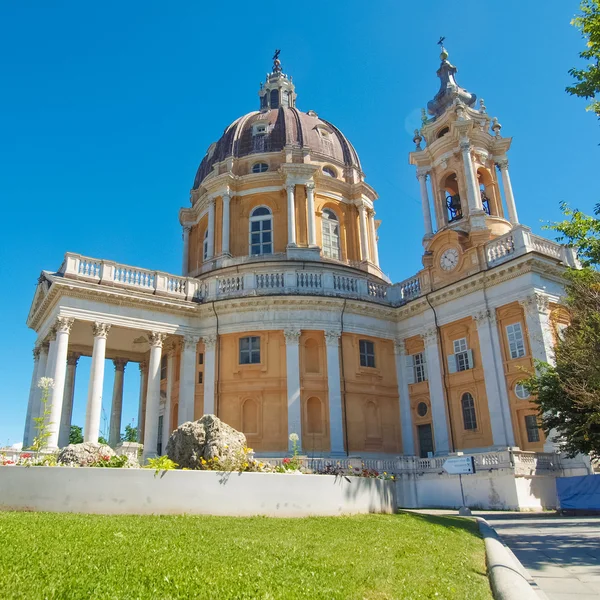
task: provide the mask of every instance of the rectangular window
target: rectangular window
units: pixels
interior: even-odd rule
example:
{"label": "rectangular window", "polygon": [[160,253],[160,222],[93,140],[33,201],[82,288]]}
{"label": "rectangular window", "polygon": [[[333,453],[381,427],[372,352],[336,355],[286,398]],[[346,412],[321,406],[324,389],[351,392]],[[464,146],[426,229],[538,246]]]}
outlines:
{"label": "rectangular window", "polygon": [[470,353],[467,346],[467,342],[466,338],[462,338],[453,341],[455,364],[456,362],[456,371],[463,371],[472,368],[470,357]]}
{"label": "rectangular window", "polygon": [[362,367],[366,367],[375,368],[375,362],[374,343],[370,341],[366,340],[359,340],[360,364]]}
{"label": "rectangular window", "polygon": [[201,384],[203,383],[203,372],[198,372],[198,383]]}
{"label": "rectangular window", "polygon": [[517,323],[506,326],[507,336],[511,360],[525,356],[525,350],[524,339],[521,325],[520,323]]}
{"label": "rectangular window", "polygon": [[204,361],[203,360],[203,353],[199,353],[198,356],[198,363],[199,365],[203,365]]}
{"label": "rectangular window", "polygon": [[163,421],[163,416],[159,416],[158,421],[157,443],[157,453],[160,457],[162,454],[162,443]]}
{"label": "rectangular window", "polygon": [[160,375],[160,379],[163,380],[167,378],[167,363],[168,359],[167,355],[164,355],[161,359]]}
{"label": "rectangular window", "polygon": [[425,358],[423,353],[418,353],[413,356],[414,380],[417,383],[423,382],[427,380],[427,376],[425,362]]}
{"label": "rectangular window", "polygon": [[537,421],[537,415],[526,415],[525,418],[525,422],[528,442],[533,443],[540,441],[539,431]]}
{"label": "rectangular window", "polygon": [[260,337],[256,336],[252,336],[248,337],[240,338],[239,343],[239,360],[240,364],[260,364]]}

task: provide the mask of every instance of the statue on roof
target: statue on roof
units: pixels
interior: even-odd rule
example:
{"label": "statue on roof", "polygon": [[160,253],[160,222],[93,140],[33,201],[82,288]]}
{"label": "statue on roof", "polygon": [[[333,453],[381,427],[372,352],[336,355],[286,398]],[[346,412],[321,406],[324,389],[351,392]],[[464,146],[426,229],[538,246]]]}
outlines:
{"label": "statue on roof", "polygon": [[281,51],[280,49],[276,49],[273,58],[273,71],[274,73],[278,73],[282,71],[281,66],[281,61],[279,60],[279,56]]}

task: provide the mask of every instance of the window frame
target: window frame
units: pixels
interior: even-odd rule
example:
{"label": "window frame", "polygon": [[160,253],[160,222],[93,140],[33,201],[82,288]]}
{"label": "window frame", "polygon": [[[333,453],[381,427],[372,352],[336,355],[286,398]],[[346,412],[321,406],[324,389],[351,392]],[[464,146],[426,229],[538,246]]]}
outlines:
{"label": "window frame", "polygon": [[[464,392],[461,396],[461,410],[463,422],[463,427],[464,431],[472,432],[478,430],[478,425],[475,401],[474,396],[469,392]],[[466,405],[466,400],[471,405]]]}
{"label": "window frame", "polygon": [[359,363],[362,368],[376,368],[375,351],[375,343],[371,340],[363,339],[359,339]]}
{"label": "window frame", "polygon": [[168,373],[168,355],[164,354],[161,358],[160,369],[160,381],[163,381],[167,379]]}
{"label": "window frame", "polygon": [[253,174],[257,174],[266,172],[270,169],[268,163],[260,161],[253,164],[251,168],[251,173]]}
{"label": "window frame", "polygon": [[[530,392],[526,389],[522,382],[517,382],[514,387],[514,392],[516,396],[519,400],[526,400],[530,398],[531,396]],[[520,395],[518,390],[522,390],[527,394],[525,395]]]}
{"label": "window frame", "polygon": [[[238,345],[238,365],[252,365],[261,364],[261,351],[260,336],[245,336],[239,338]],[[248,343],[248,347],[243,349],[242,345],[247,341]],[[247,360],[243,360],[243,356],[247,356]]]}
{"label": "window frame", "polygon": [[427,376],[426,359],[424,352],[420,352],[413,355],[412,361],[414,372],[414,383],[420,383],[424,382],[428,380]]}
{"label": "window frame", "polygon": [[465,371],[471,369],[473,365],[471,364],[468,345],[467,342],[467,338],[463,337],[453,341],[454,356],[455,360],[456,368],[456,372],[460,372]]}
{"label": "window frame", "polygon": [[208,239],[209,237],[208,226],[205,230],[203,238],[202,246],[203,250],[202,257],[203,255],[203,262],[207,260],[208,260]]}
{"label": "window frame", "polygon": [[[541,441],[538,422],[537,421],[537,415],[525,415],[524,419],[527,439],[528,443],[537,443]],[[535,420],[535,429],[528,424],[531,422],[531,418]],[[535,435],[529,435],[535,432]]]}
{"label": "window frame", "polygon": [[322,167],[322,172],[325,176],[330,177],[335,179],[338,177],[337,172],[333,167],[329,166],[326,166]]}
{"label": "window frame", "polygon": [[510,358],[512,360],[526,356],[525,339],[523,328],[520,322],[515,322],[505,326],[506,333]]}
{"label": "window frame", "polygon": [[[265,205],[261,205],[253,208],[250,214],[249,221],[249,231],[248,235],[249,251],[249,256],[268,256],[274,254],[274,228],[273,213],[270,207]],[[255,216],[254,213],[260,209],[268,210],[268,214],[263,214]],[[270,241],[265,242],[263,238],[265,233],[270,233]],[[253,244],[253,235],[259,235],[259,241]],[[270,221],[270,228],[263,227],[263,222]],[[253,231],[253,223],[259,223],[257,231]],[[253,253],[253,246],[259,246],[259,252]],[[264,246],[270,246],[270,251],[264,252]]]}
{"label": "window frame", "polygon": [[[322,210],[321,223],[322,249],[323,256],[336,260],[341,260],[341,255],[340,222],[336,213],[331,208],[326,208]],[[329,240],[329,244],[326,244],[326,233]]]}

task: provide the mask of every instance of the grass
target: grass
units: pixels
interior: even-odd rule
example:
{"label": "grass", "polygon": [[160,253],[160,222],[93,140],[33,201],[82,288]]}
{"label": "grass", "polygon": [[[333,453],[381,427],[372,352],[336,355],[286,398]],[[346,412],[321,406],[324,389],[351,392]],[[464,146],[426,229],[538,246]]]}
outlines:
{"label": "grass", "polygon": [[486,574],[484,548],[475,523],[465,519],[408,514],[296,519],[171,516],[114,516],[12,512],[0,512],[0,596],[1,600],[26,599],[165,599],[179,598],[210,599],[429,599],[492,599]]}

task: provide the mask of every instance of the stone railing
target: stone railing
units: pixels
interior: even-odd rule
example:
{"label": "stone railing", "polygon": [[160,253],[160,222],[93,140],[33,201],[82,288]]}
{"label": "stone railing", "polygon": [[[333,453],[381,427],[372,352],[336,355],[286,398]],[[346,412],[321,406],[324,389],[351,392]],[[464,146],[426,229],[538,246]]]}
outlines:
{"label": "stone railing", "polygon": [[486,243],[485,254],[489,268],[495,266],[514,258],[531,252],[535,252],[552,258],[559,261],[568,266],[575,267],[579,265],[576,255],[573,249],[533,234],[529,228],[519,225],[506,234]]}
{"label": "stone railing", "polygon": [[[322,470],[327,466],[338,466],[344,469],[361,468],[394,474],[411,473],[444,473],[443,465],[450,456],[441,456],[429,458],[422,458],[411,456],[400,456],[400,457],[385,459],[344,457],[340,458],[314,457],[301,457],[301,464],[306,468],[317,471]],[[507,450],[495,452],[473,453],[476,471],[487,471],[499,469],[514,469],[516,475],[530,475],[561,470],[560,455],[557,454]],[[280,465],[284,458],[263,458],[262,461],[275,465]],[[469,456],[467,452],[463,455]]]}

